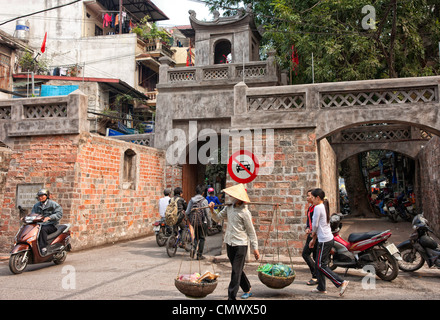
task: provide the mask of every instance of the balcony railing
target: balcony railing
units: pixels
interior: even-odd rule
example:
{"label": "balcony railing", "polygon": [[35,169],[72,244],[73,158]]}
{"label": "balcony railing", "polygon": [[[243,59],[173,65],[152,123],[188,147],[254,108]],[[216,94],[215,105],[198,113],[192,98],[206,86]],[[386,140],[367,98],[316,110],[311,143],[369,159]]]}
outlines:
{"label": "balcony railing", "polygon": [[278,82],[278,71],[272,53],[266,61],[256,61],[243,63],[220,64],[205,66],[180,67],[174,68],[170,59],[163,57],[158,60],[161,62],[160,73],[160,85],[189,84],[194,84],[207,83],[216,81],[218,82],[237,83],[241,81],[250,82],[254,81],[259,82]]}

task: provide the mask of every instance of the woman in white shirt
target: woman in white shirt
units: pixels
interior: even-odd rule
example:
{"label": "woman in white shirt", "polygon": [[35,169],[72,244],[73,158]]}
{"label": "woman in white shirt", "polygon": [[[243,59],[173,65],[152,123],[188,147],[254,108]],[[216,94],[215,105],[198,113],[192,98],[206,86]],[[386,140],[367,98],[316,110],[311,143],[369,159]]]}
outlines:
{"label": "woman in white shirt", "polygon": [[331,280],[334,285],[338,288],[340,288],[340,297],[344,294],[349,281],[342,279],[328,267],[329,255],[334,243],[333,235],[329,223],[330,215],[327,201],[327,206],[324,205],[325,192],[321,189],[318,188],[311,191],[313,204],[315,205],[314,210],[312,228],[312,239],[309,245],[312,249],[317,239],[318,242],[316,258],[316,265],[318,284],[317,288],[311,291],[314,293],[319,293],[326,294],[326,288],[325,277]]}
{"label": "woman in white shirt", "polygon": [[243,185],[239,184],[222,190],[232,198],[233,205],[227,206],[217,214],[213,210],[214,204],[212,201],[209,205],[214,221],[228,218],[228,223],[224,238],[224,242],[226,243],[227,253],[229,259],[232,267],[231,280],[228,289],[228,300],[235,300],[239,287],[245,292],[240,298],[246,299],[252,296],[251,289],[251,285],[244,271],[244,266],[248,248],[248,241],[250,242],[256,261],[260,257],[258,249],[258,241],[252,221],[252,216],[244,203],[251,202]]}

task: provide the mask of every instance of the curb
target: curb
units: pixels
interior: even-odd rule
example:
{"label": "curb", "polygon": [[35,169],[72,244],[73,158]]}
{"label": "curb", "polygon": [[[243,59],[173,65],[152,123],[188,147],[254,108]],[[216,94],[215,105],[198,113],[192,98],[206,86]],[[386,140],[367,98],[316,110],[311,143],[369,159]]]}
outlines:
{"label": "curb", "polygon": [[10,255],[5,253],[0,253],[0,261],[7,260],[9,260]]}
{"label": "curb", "polygon": [[[279,262],[286,265],[305,265],[305,262],[302,257],[292,257],[291,259],[287,256],[282,256],[280,255],[278,260],[278,256],[274,257],[273,256],[265,255],[264,262],[260,261],[262,260],[256,261],[252,258],[251,259],[246,261],[248,263],[255,263],[259,264],[274,263]],[[215,263],[229,263],[229,260],[226,254],[221,255],[212,257],[212,262]]]}

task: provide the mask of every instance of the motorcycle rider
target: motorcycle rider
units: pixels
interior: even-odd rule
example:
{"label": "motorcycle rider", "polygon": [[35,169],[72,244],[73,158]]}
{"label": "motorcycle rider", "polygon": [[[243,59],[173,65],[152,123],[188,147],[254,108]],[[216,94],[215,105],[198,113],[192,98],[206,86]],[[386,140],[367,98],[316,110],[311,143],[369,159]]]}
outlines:
{"label": "motorcycle rider", "polygon": [[50,191],[44,188],[38,191],[37,195],[38,201],[33,207],[31,213],[41,214],[44,218],[42,223],[39,237],[38,241],[41,254],[44,255],[47,253],[47,235],[57,231],[56,225],[57,225],[62,217],[63,213],[62,207],[56,202],[50,199]]}
{"label": "motorcycle rider", "polygon": [[163,197],[159,199],[159,213],[161,218],[165,218],[165,212],[167,207],[170,202],[171,198],[170,199],[171,190],[167,188],[167,189],[164,190],[164,197]]}
{"label": "motorcycle rider", "polygon": [[213,190],[215,189],[211,187],[207,189],[208,195],[206,198],[206,199],[208,202],[208,204],[212,202],[214,202],[215,205],[221,205],[221,203],[218,198],[218,197],[214,195],[215,190]]}
{"label": "motorcycle rider", "polygon": [[188,206],[186,201],[184,200],[183,195],[183,191],[181,187],[176,187],[174,190],[174,195],[173,199],[177,199],[178,213],[178,219],[176,225],[174,226],[174,230],[176,233],[181,230],[184,230],[186,222],[185,217],[187,206]]}

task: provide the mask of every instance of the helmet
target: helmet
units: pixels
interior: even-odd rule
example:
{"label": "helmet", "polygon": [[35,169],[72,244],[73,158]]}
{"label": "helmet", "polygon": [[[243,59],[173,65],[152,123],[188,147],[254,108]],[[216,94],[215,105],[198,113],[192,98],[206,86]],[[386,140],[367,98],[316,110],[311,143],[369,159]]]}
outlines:
{"label": "helmet", "polygon": [[50,193],[48,189],[42,188],[44,189],[40,189],[37,193],[37,197],[42,195],[46,195],[48,198],[50,195]]}
{"label": "helmet", "polygon": [[413,227],[415,228],[426,227],[428,223],[427,219],[424,218],[422,214],[419,214],[415,216],[412,222]]}
{"label": "helmet", "polygon": [[210,187],[209,189],[208,187],[208,193],[214,193],[214,188]]}
{"label": "helmet", "polygon": [[330,218],[330,225],[332,232],[338,232],[340,230],[341,224],[341,217],[340,215],[335,213],[336,214],[332,214],[332,216]]}

